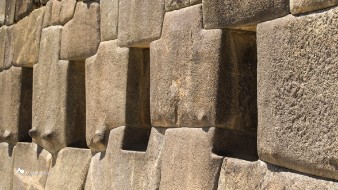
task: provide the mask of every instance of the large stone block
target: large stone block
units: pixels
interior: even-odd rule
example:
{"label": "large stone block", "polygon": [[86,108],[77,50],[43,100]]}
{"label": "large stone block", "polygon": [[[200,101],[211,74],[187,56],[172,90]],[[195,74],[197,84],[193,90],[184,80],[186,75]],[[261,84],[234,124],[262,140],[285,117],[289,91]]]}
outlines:
{"label": "large stone block", "polygon": [[338,25],[338,7],[329,11],[300,17],[288,16],[258,25],[257,33],[258,37],[258,98],[259,124],[258,128],[259,151],[260,159],[281,166],[311,174],[329,178],[338,179],[338,127],[337,123],[338,117],[338,87],[337,83],[338,53],[335,49],[337,45],[338,34],[336,29]]}
{"label": "large stone block", "polygon": [[44,189],[50,167],[52,163],[52,155],[34,143],[25,143],[19,142],[14,148],[13,154],[14,160],[12,171],[13,171],[13,189]]}
{"label": "large stone block", "polygon": [[39,6],[39,2],[37,2],[34,0],[16,0],[15,15],[15,21],[18,21],[28,15],[35,9],[37,9]]}
{"label": "large stone block", "polygon": [[11,67],[13,58],[13,26],[2,26],[0,29],[0,71],[5,70],[3,69],[8,69]]}
{"label": "large stone block", "polygon": [[6,12],[5,14],[6,10],[6,1],[8,0],[0,0],[0,26],[4,25],[5,23],[5,18]]}
{"label": "large stone block", "polygon": [[11,69],[0,72],[0,142],[7,142],[11,144],[15,144],[19,141],[30,141],[30,138],[27,131],[31,128],[31,120],[32,114],[31,110],[32,106],[32,80],[33,74],[32,69],[16,67],[12,67]]}
{"label": "large stone block", "polygon": [[151,79],[150,94],[152,126],[161,127],[224,127],[230,129],[256,131],[257,124],[256,97],[256,54],[255,33],[242,31],[230,30],[202,30],[202,5],[196,5],[191,7],[185,8],[177,11],[167,12],[165,17],[162,35],[161,39],[151,43],[150,53],[151,57]]}
{"label": "large stone block", "polygon": [[158,1],[150,0],[120,0],[119,5],[119,15],[118,34],[119,46],[148,47],[151,42],[160,38],[165,10],[164,0],[156,0]]}
{"label": "large stone block", "polygon": [[101,29],[100,27],[101,33],[101,41],[105,41],[117,39],[118,35],[117,36],[118,29],[118,25],[119,5],[119,0],[102,0],[100,1],[101,23]]}
{"label": "large stone block", "polygon": [[15,12],[16,0],[6,0],[6,6],[5,17],[6,25],[12,25],[14,22]]}
{"label": "large stone block", "polygon": [[60,58],[63,60],[83,60],[95,54],[97,50],[100,40],[100,5],[96,2],[81,2],[76,3],[74,18],[67,23],[64,27],[62,34],[61,47]]}
{"label": "large stone block", "polygon": [[19,21],[14,27],[13,32],[14,37],[13,48],[14,48],[13,53],[13,61],[15,66],[26,67],[31,67],[38,62],[39,55],[40,39],[45,8],[43,7],[33,11],[29,16]]}
{"label": "large stone block", "polygon": [[110,129],[121,126],[146,127],[150,127],[149,94],[149,50],[145,50],[133,48],[120,48],[117,44],[117,40],[111,41],[101,42],[98,52],[95,56],[91,57],[86,60],[86,102],[87,106],[86,110],[87,122],[86,124],[87,128],[86,133],[88,146],[93,150],[103,151],[107,142]]}
{"label": "large stone block", "polygon": [[202,0],[165,0],[165,10],[168,11],[176,10],[190,6],[197,4],[202,3]]}
{"label": "large stone block", "polygon": [[298,14],[305,13],[322,9],[328,8],[333,6],[338,5],[338,0],[298,0],[290,0],[290,5],[291,13],[294,14]]}
{"label": "large stone block", "polygon": [[33,119],[32,128],[29,132],[35,142],[46,149],[54,155],[63,148],[68,146],[85,147],[85,71],[85,67],[84,62],[68,61],[59,61],[59,52],[62,26],[53,26],[43,29],[40,52],[40,56],[39,63],[34,66],[33,95]]}
{"label": "large stone block", "polygon": [[7,143],[3,142],[1,142],[0,145],[0,188],[2,190],[7,190],[12,189],[13,175],[13,158],[12,153],[13,147]]}
{"label": "large stone block", "polygon": [[267,190],[286,189],[291,190],[302,189],[315,190],[319,189],[328,190],[338,190],[338,182],[334,182],[312,177],[293,172],[289,170],[281,168],[265,163],[261,161],[251,162],[246,161],[232,158],[225,158],[223,162],[222,168],[220,173],[220,177],[218,185],[218,190],[231,189],[237,189],[250,190],[254,189],[261,190]]}
{"label": "large stone block", "polygon": [[79,190],[84,189],[86,178],[90,163],[92,155],[90,149],[68,148],[64,148],[58,153],[55,165],[50,168],[45,188],[47,190],[66,190],[64,189]]}
{"label": "large stone block", "polygon": [[[91,165],[87,177],[86,190],[115,189],[123,190],[152,189],[159,189],[159,185],[161,176],[160,167],[161,169],[161,154],[164,141],[164,135],[165,129],[158,129],[152,128],[151,130],[150,139],[149,136],[150,129],[130,128],[120,127],[111,130],[108,144],[107,151],[98,153],[92,158]],[[149,144],[147,140],[149,138]]]}
{"label": "large stone block", "polygon": [[208,29],[223,28],[238,28],[246,30],[255,30],[255,24],[265,21],[270,20],[287,15],[290,11],[289,6],[289,0],[243,0],[239,1],[229,0],[203,0],[203,19],[204,27]]}
{"label": "large stone block", "polygon": [[52,25],[63,25],[65,24],[73,18],[74,13],[76,5],[76,0],[60,0],[62,1],[56,0],[51,0],[47,2],[45,14],[44,23],[44,27],[46,27]]}
{"label": "large stone block", "polygon": [[2,26],[0,29],[0,72],[4,69],[5,61],[6,44],[6,40],[7,28],[6,26]]}

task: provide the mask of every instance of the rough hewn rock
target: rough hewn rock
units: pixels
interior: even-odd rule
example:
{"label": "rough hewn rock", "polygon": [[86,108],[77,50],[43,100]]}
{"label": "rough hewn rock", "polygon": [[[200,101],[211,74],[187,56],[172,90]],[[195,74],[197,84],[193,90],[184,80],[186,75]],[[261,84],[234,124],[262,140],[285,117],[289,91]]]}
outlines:
{"label": "rough hewn rock", "polygon": [[69,146],[85,147],[85,141],[85,67],[84,62],[79,62],[59,61],[60,41],[62,26],[52,26],[47,28],[43,29],[41,44],[39,64],[34,65],[33,98],[33,122],[30,134],[35,142],[46,149],[53,154],[55,154],[64,147]]}
{"label": "rough hewn rock", "polygon": [[338,183],[334,182],[307,176],[302,174],[294,173],[292,171],[267,164],[261,161],[253,162],[231,158],[225,158],[223,162],[218,185],[218,190],[231,189],[237,189],[250,190],[254,189],[258,190],[269,189],[273,190],[280,189],[286,189],[291,190],[302,189],[315,190],[319,189],[328,190],[338,189]]}
{"label": "rough hewn rock", "polygon": [[119,5],[119,0],[102,0],[100,1],[101,25],[101,29],[100,27],[101,33],[101,41],[105,41],[117,39],[118,25]]}
{"label": "rough hewn rock", "polygon": [[156,0],[158,1],[150,0],[121,0],[119,3],[119,17],[118,38],[120,46],[145,47],[149,47],[150,42],[159,39],[161,36],[161,32],[165,10],[164,5],[164,0]]}
{"label": "rough hewn rock", "polygon": [[183,8],[197,4],[202,3],[202,0],[165,0],[165,9],[166,11],[170,11],[179,9]]}
{"label": "rough hewn rock", "polygon": [[117,40],[111,41],[101,42],[98,51],[96,55],[86,60],[86,92],[87,128],[86,133],[88,146],[93,150],[103,151],[107,142],[110,129],[121,126],[146,127],[150,127],[149,94],[149,50],[122,48],[118,47]]}
{"label": "rough hewn rock", "polygon": [[12,151],[13,147],[12,147],[7,143],[3,142],[1,143],[0,144],[0,185],[0,189],[4,190],[11,189],[12,189],[13,173],[13,160]]}
{"label": "rough hewn rock", "polygon": [[9,26],[8,28],[7,26],[5,41],[6,46],[4,58],[4,64],[3,68],[7,70],[8,69],[12,66],[13,58],[13,44],[14,40],[13,35],[13,26]]}
{"label": "rough hewn rock", "polygon": [[15,17],[15,21],[18,21],[31,13],[34,9],[38,8],[38,4],[34,1],[36,0],[16,0]]}
{"label": "rough hewn rock", "polygon": [[0,0],[0,26],[5,24],[5,18],[6,12],[5,14],[6,10],[6,0]]}
{"label": "rough hewn rock", "polygon": [[6,25],[12,25],[14,22],[15,12],[16,0],[6,0],[6,10],[5,15]]}
{"label": "rough hewn rock", "polygon": [[34,143],[24,143],[20,142],[14,147],[13,158],[14,156],[13,181],[13,189],[44,189],[48,174],[52,161],[52,155]]}
{"label": "rough hewn rock", "polygon": [[14,37],[13,49],[13,60],[15,66],[27,67],[31,67],[38,62],[39,55],[40,39],[45,8],[43,7],[33,11],[29,16],[19,21],[14,27],[13,33]]}
{"label": "rough hewn rock", "polygon": [[294,14],[298,14],[305,13],[318,10],[323,9],[337,5],[338,5],[338,0],[290,0],[290,5],[291,13]]}
{"label": "rough hewn rock", "polygon": [[7,142],[11,144],[15,144],[19,141],[29,141],[30,139],[27,131],[31,128],[31,119],[32,115],[31,110],[32,100],[32,69],[16,67],[11,67],[11,69],[7,70],[1,72],[0,77],[1,79],[0,86],[0,142]]}
{"label": "rough hewn rock", "polygon": [[60,19],[61,5],[61,1],[57,0],[52,0],[53,4],[52,2],[51,17],[51,25],[59,25],[60,23]]}
{"label": "rough hewn rock", "polygon": [[84,189],[86,178],[90,163],[91,159],[91,151],[88,149],[68,148],[64,148],[58,153],[55,165],[50,169],[45,188],[47,190],[66,190],[64,189],[80,190]]}
{"label": "rough hewn rock", "polygon": [[65,24],[73,18],[75,10],[76,4],[76,0],[61,0],[60,18],[60,24],[64,25]]}
{"label": "rough hewn rock", "polygon": [[5,61],[6,44],[6,38],[7,30],[7,26],[2,26],[0,29],[0,72],[4,69]]}
{"label": "rough hewn rock", "polygon": [[249,32],[230,30],[202,30],[202,7],[200,4],[180,10],[166,13],[161,39],[151,43],[150,53],[151,57],[151,110],[152,126],[163,127],[222,127],[240,130],[245,130],[256,131],[257,118],[256,103],[256,58],[255,33]]}
{"label": "rough hewn rock", "polygon": [[62,1],[55,0],[51,0],[47,2],[44,20],[44,27],[47,27],[51,25],[63,25],[65,24],[73,18],[74,13],[76,5],[76,0],[60,0]]}
{"label": "rough hewn rock", "polygon": [[221,1],[219,0],[209,0],[207,1],[203,1],[203,19],[204,27],[208,29],[223,28],[238,28],[246,30],[255,30],[255,25],[261,22],[274,19],[289,14],[289,0],[240,0],[242,1],[226,0]]}
{"label": "rough hewn rock", "polygon": [[96,2],[77,2],[73,19],[67,23],[62,31],[61,49],[60,56],[62,60],[83,60],[95,54],[97,50],[100,40],[100,5]]}
{"label": "rough hewn rock", "polygon": [[104,189],[159,189],[159,185],[161,176],[160,172],[161,158],[161,153],[164,140],[164,129],[158,129],[152,128],[148,144],[147,138],[149,130],[134,128],[119,127],[111,130],[107,150],[105,153],[98,153],[92,158],[90,170],[89,169],[86,186],[85,190]]}
{"label": "rough hewn rock", "polygon": [[338,57],[337,47],[338,7],[329,11],[316,14],[299,17],[288,16],[258,25],[258,86],[259,134],[259,151],[260,159],[281,166],[311,174],[330,178],[338,179],[338,127],[337,123],[338,117],[338,104],[337,97],[338,87],[337,83]]}
{"label": "rough hewn rock", "polygon": [[49,0],[46,5],[45,8],[45,10],[43,22],[43,28],[50,26],[51,26],[52,13],[53,3],[54,1],[58,1],[56,0]]}

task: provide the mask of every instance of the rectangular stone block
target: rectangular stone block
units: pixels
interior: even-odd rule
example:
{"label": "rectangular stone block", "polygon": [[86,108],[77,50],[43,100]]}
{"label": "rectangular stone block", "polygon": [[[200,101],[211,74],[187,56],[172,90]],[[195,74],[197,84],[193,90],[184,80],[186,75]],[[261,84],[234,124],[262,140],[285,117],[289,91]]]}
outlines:
{"label": "rectangular stone block", "polygon": [[5,17],[6,25],[12,25],[14,22],[15,12],[16,0],[6,0],[6,4]]}
{"label": "rectangular stone block", "polygon": [[86,190],[115,189],[159,189],[161,174],[160,170],[161,166],[161,161],[162,149],[164,141],[164,135],[165,129],[160,129],[152,128],[148,143],[147,139],[150,129],[130,128],[120,127],[111,130],[108,144],[107,151],[98,153],[92,158],[91,165],[87,177]]}
{"label": "rectangular stone block", "polygon": [[100,0],[100,5],[101,25],[100,29],[101,33],[101,41],[105,41],[117,39],[118,35],[118,25],[119,5],[119,0]]}
{"label": "rectangular stone block", "polygon": [[15,144],[19,141],[24,142],[30,141],[30,136],[29,138],[28,132],[31,127],[32,107],[32,80],[33,74],[32,69],[16,67],[12,67],[11,69],[0,72],[0,142],[7,142],[11,144]]}
{"label": "rectangular stone block", "polygon": [[338,5],[338,0],[298,0],[290,0],[290,9],[292,14],[298,14],[305,13],[309,12],[323,9]]}
{"label": "rectangular stone block", "polygon": [[150,0],[121,0],[119,3],[119,9],[118,34],[119,46],[138,47],[149,47],[149,43],[160,38],[165,10],[165,4],[164,0],[156,0],[158,1]]}
{"label": "rectangular stone block", "polygon": [[284,167],[310,174],[338,180],[338,127],[337,123],[338,117],[338,95],[337,75],[338,65],[338,53],[334,50],[337,46],[338,8],[324,12],[300,17],[289,16],[260,24],[257,29],[258,53],[258,119],[259,123],[258,130],[258,144],[260,159]]}
{"label": "rectangular stone block", "polygon": [[13,189],[44,189],[48,174],[50,168],[52,163],[52,155],[34,143],[25,143],[19,142],[15,147],[13,151],[14,162],[12,170],[13,172]]}
{"label": "rectangular stone block", "polygon": [[218,185],[218,190],[231,189],[245,189],[249,190],[254,189],[269,189],[273,190],[280,189],[286,189],[290,190],[303,189],[315,190],[320,189],[326,190],[333,189],[331,190],[338,189],[338,183],[336,182],[325,180],[311,176],[307,176],[299,173],[295,173],[292,171],[282,168],[277,167],[266,163],[262,161],[250,162],[243,160],[236,159],[232,158],[225,158],[223,162],[222,168],[220,173],[220,177]]}
{"label": "rectangular stone block", "polygon": [[4,190],[11,189],[12,189],[13,181],[13,154],[12,156],[13,147],[7,143],[1,141],[0,146],[0,189]]}
{"label": "rectangular stone block", "polygon": [[16,4],[15,11],[15,20],[16,22],[28,15],[35,9],[37,9],[39,6],[39,2],[37,2],[34,0],[17,0],[15,6]]}
{"label": "rectangular stone block", "polygon": [[13,58],[13,26],[5,26],[5,25],[0,28],[0,71],[5,70],[3,69],[8,69],[11,67]]}
{"label": "rectangular stone block", "polygon": [[110,129],[121,126],[128,126],[145,128],[150,127],[149,94],[149,50],[145,50],[134,48],[120,48],[117,44],[117,40],[111,41],[101,42],[98,51],[96,55],[87,59],[86,62],[86,112],[87,120],[86,124],[87,128],[86,133],[88,146],[93,150],[100,151],[104,151],[107,142]]}
{"label": "rectangular stone block", "polygon": [[196,5],[190,7],[166,13],[161,39],[151,43],[150,51],[151,59],[151,77],[150,94],[152,126],[161,127],[218,127],[255,132],[257,127],[256,88],[256,54],[255,33],[251,32],[232,30],[204,30],[202,26],[202,5]]}
{"label": "rectangular stone block", "polygon": [[64,25],[73,18],[77,1],[75,0],[60,0],[62,1],[56,0],[49,0],[46,5],[46,9],[44,18],[43,27],[47,27],[53,25]]}
{"label": "rectangular stone block", "polygon": [[57,156],[55,165],[50,168],[45,188],[47,190],[63,190],[68,189],[77,190],[84,189],[86,177],[89,167],[92,155],[90,149],[68,148],[64,148],[59,152]]}
{"label": "rectangular stone block", "polygon": [[38,62],[39,55],[40,39],[45,8],[43,7],[33,11],[29,16],[21,20],[14,26],[13,33],[14,37],[13,48],[14,48],[13,53],[13,61],[15,66],[26,67],[31,67]]}
{"label": "rectangular stone block", "polygon": [[203,21],[204,27],[208,29],[227,28],[231,28],[249,30],[255,30],[255,25],[264,21],[271,20],[280,17],[284,16],[290,13],[289,4],[289,0],[243,0],[239,1],[229,0],[204,0],[203,3]]}
{"label": "rectangular stone block", "polygon": [[55,154],[63,148],[68,146],[85,147],[85,131],[86,127],[85,120],[85,67],[84,62],[68,61],[59,61],[60,42],[62,26],[52,26],[47,28],[43,29],[41,43],[39,63],[34,66],[33,95],[33,119],[32,128],[29,132],[34,142],[38,144],[53,154]]}
{"label": "rectangular stone block", "polygon": [[187,7],[197,4],[202,3],[202,0],[165,0],[165,10],[168,11],[176,10]]}
{"label": "rectangular stone block", "polygon": [[62,35],[60,57],[63,60],[83,60],[95,54],[97,50],[100,40],[100,4],[94,1],[87,2],[77,1],[73,19],[66,23],[62,31]]}

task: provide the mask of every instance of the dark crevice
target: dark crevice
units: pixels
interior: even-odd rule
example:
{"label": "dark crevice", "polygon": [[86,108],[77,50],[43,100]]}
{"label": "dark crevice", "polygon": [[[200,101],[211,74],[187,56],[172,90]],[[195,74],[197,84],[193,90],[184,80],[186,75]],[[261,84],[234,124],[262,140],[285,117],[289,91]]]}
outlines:
{"label": "dark crevice", "polygon": [[126,127],[124,133],[122,145],[122,150],[137,151],[145,152],[147,149],[149,141],[151,130],[151,128],[144,128],[130,127]]}

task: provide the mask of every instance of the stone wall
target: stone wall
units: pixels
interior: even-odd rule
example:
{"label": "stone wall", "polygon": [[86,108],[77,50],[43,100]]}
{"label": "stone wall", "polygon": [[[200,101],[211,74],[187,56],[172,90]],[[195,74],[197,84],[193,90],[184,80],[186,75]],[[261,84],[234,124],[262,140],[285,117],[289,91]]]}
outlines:
{"label": "stone wall", "polygon": [[0,0],[0,190],[42,189],[57,190],[73,189],[98,190],[108,189],[121,190],[162,190],[289,189],[338,189],[338,0],[312,0],[117,0]]}

